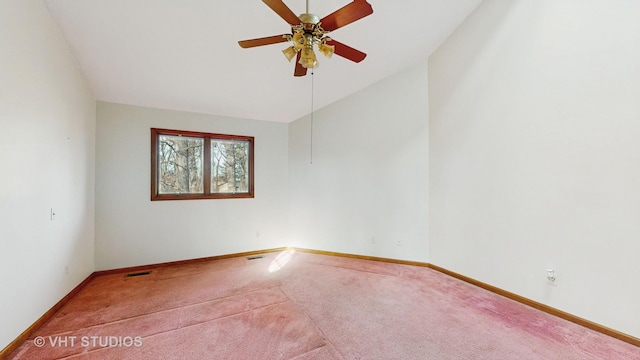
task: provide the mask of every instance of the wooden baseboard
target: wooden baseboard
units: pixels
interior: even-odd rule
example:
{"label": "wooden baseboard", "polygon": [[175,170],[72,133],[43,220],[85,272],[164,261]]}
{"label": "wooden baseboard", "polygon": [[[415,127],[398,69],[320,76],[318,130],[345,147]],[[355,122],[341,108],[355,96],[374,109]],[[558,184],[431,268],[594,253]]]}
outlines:
{"label": "wooden baseboard", "polygon": [[141,271],[150,270],[161,267],[191,264],[201,262],[231,258],[238,257],[248,256],[266,253],[283,251],[287,249],[287,247],[282,247],[280,248],[276,248],[261,250],[245,252],[198,258],[176,261],[159,263],[137,266],[96,271],[94,274],[98,276],[122,273],[136,272]]}
{"label": "wooden baseboard", "polygon": [[425,267],[429,267],[429,263],[413,261],[371,256],[360,255],[345,253],[333,252],[321,250],[317,250],[301,248],[294,248],[293,249],[297,251],[316,254],[334,256],[351,258],[358,259],[375,261],[391,263],[407,265]]}
{"label": "wooden baseboard", "polygon": [[23,343],[29,339],[37,329],[50,319],[61,308],[72,298],[79,292],[95,277],[95,273],[92,273],[51,308],[46,312],[29,327],[24,331],[13,341],[0,351],[0,359],[4,359],[15,350]]}
{"label": "wooden baseboard", "polygon": [[640,339],[582,318],[552,307],[524,297],[460,274],[438,266],[429,263],[428,267],[432,269],[476,286],[513,300],[537,309],[563,319],[604,334],[639,347],[640,347]]}
{"label": "wooden baseboard", "polygon": [[298,251],[324,255],[352,258],[392,263],[426,267],[458,279],[518,302],[537,309],[563,319],[631,344],[640,347],[640,339],[579,317],[574,315],[541,303],[535,301],[488,284],[446,269],[430,263],[419,262],[351,254],[318,250],[295,248]]}

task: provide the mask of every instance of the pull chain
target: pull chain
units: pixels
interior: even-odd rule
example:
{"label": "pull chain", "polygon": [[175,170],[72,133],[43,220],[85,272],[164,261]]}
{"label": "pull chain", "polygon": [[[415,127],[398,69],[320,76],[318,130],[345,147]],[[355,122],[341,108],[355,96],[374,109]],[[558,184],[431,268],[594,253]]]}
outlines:
{"label": "pull chain", "polygon": [[311,72],[311,104],[310,125],[310,164],[313,164],[313,127],[314,105],[314,73],[312,69]]}

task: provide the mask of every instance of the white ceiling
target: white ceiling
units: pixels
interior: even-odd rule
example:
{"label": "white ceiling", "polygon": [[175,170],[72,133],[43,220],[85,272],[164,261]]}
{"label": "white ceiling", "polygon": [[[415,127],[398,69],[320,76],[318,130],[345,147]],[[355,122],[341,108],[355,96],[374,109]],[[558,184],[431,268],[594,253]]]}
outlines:
{"label": "white ceiling", "polygon": [[[44,0],[60,28],[88,81],[97,100],[269,121],[289,122],[311,113],[311,75],[293,78],[294,63],[289,63],[281,52],[288,44],[283,43],[248,49],[241,49],[236,41],[286,33],[290,32],[290,26],[260,0]],[[327,60],[319,54],[320,67],[314,71],[314,109],[318,109],[364,88],[386,77],[427,58],[473,10],[482,0],[368,0],[374,10],[374,14],[330,33],[332,38],[368,54],[367,58],[358,64],[337,56]],[[309,0],[309,11],[322,17],[347,4],[350,0]],[[305,12],[305,0],[284,0],[296,15]]]}

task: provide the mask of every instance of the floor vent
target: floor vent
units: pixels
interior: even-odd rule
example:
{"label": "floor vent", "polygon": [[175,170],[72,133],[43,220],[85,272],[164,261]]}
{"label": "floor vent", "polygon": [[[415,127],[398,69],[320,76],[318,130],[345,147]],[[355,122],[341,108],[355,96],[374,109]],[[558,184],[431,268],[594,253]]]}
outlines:
{"label": "floor vent", "polygon": [[141,272],[129,273],[124,276],[126,277],[134,277],[143,276],[151,274],[151,271],[143,271]]}
{"label": "floor vent", "polygon": [[255,256],[251,256],[247,257],[247,260],[252,260],[264,258],[264,255],[257,255]]}

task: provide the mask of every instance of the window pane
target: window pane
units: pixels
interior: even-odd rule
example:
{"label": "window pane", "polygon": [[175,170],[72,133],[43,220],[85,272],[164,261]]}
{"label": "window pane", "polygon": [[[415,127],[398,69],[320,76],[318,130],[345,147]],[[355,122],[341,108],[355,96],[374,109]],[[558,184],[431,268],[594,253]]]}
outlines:
{"label": "window pane", "polygon": [[203,164],[204,142],[204,138],[199,138],[179,136],[161,135],[159,137],[158,158],[158,176],[159,194],[202,194],[204,191],[203,180]]}
{"label": "window pane", "polygon": [[211,193],[244,193],[249,192],[249,142],[237,140],[219,140],[211,139]]}

